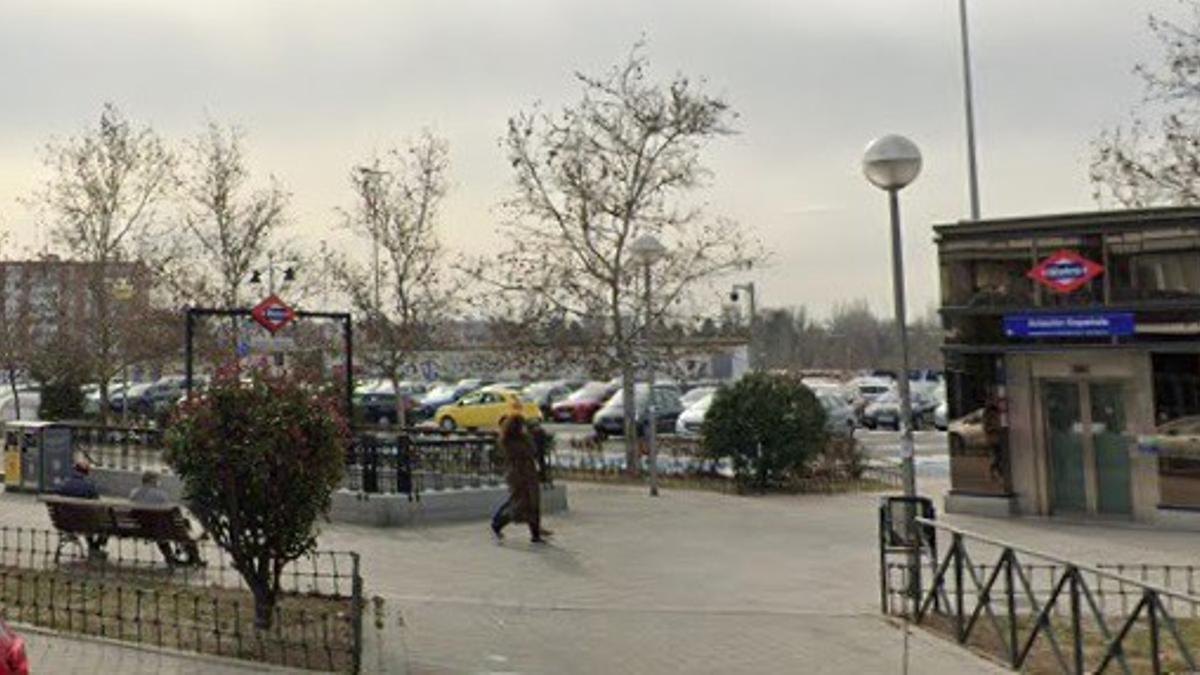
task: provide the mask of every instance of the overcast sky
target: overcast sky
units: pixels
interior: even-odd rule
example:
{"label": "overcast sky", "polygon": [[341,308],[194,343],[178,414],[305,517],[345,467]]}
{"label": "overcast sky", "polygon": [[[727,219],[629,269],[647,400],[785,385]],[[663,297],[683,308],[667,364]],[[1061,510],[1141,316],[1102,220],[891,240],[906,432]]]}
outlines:
{"label": "overcast sky", "polygon": [[[894,131],[914,138],[925,155],[925,171],[903,195],[909,288],[916,314],[937,301],[937,277],[931,225],[966,216],[965,148],[956,0],[340,0],[336,1],[6,0],[0,11],[0,218],[20,245],[35,245],[38,236],[18,199],[43,179],[38,149],[49,137],[71,135],[96,119],[103,101],[114,101],[131,117],[174,139],[197,131],[206,115],[245,127],[253,170],[278,175],[294,195],[291,215],[298,235],[336,240],[334,207],[348,203],[347,169],[377,150],[429,127],[450,140],[454,185],[444,208],[443,237],[454,250],[484,254],[496,240],[497,205],[510,189],[510,172],[498,143],[507,116],[537,100],[556,106],[577,97],[572,71],[599,71],[620,60],[643,34],[655,74],[665,79],[677,71],[708,78],[710,90],[726,95],[740,114],[739,135],[719,141],[707,156],[715,175],[708,199],[712,214],[736,219],[771,251],[770,265],[737,280],[756,280],[765,306],[805,305],[822,314],[836,301],[866,298],[876,309],[891,311],[885,197],[863,180],[858,160],[871,137]],[[1158,54],[1144,22],[1149,13],[1180,14],[1175,0],[974,0],[970,2],[983,214],[987,216],[1094,209],[1086,173],[1090,142],[1102,128],[1124,120],[1142,93],[1131,67]]]}

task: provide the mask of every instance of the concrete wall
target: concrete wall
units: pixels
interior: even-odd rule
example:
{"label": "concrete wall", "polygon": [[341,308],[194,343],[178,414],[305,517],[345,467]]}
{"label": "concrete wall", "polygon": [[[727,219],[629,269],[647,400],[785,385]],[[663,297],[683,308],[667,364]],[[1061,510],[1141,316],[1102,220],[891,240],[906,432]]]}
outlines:
{"label": "concrete wall", "polygon": [[[384,527],[399,527],[429,523],[488,520],[495,508],[507,498],[507,488],[502,486],[425,491],[418,500],[410,502],[406,495],[381,495],[339,490],[333,494],[330,518],[333,522]],[[141,482],[141,472],[94,468],[91,474],[101,494],[107,497],[126,498]],[[551,487],[543,486],[542,513],[560,513],[568,510],[566,485],[559,484]],[[174,475],[161,475],[160,486],[178,502],[182,493],[182,484]]]}
{"label": "concrete wall", "polygon": [[[488,520],[495,508],[507,498],[507,488],[500,486],[449,490],[422,493],[419,500],[409,501],[405,495],[375,495],[341,490],[334,494],[330,517],[335,522],[384,527],[399,527],[430,523]],[[564,512],[568,510],[566,485],[542,486],[542,510],[544,514]]]}

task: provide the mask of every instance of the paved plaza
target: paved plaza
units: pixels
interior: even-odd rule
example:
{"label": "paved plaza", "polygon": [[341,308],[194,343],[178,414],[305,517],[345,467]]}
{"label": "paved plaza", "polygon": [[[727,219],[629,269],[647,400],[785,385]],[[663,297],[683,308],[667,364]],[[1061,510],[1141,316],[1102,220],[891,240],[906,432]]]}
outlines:
{"label": "paved plaza", "polygon": [[[571,483],[571,513],[547,520],[556,533],[552,546],[536,547],[514,526],[503,544],[493,543],[484,523],[426,526],[389,530],[325,524],[320,544],[327,549],[353,549],[362,553],[368,595],[383,597],[382,629],[375,630],[375,610],[368,611],[367,672],[428,673],[665,673],[796,672],[900,673],[903,648],[903,632],[879,616],[874,494],[739,497],[708,492],[671,490],[652,500],[641,488]],[[962,526],[1084,561],[1193,563],[1200,549],[1195,534],[1045,521],[948,517]],[[912,632],[911,673],[1001,672],[996,667],[920,630]],[[43,508],[29,496],[0,495],[0,521],[48,528]],[[59,658],[35,635],[30,641],[35,658]],[[153,663],[163,657],[121,654],[122,663]],[[169,660],[162,672],[193,672]],[[927,489],[938,493],[945,485],[926,480]]]}

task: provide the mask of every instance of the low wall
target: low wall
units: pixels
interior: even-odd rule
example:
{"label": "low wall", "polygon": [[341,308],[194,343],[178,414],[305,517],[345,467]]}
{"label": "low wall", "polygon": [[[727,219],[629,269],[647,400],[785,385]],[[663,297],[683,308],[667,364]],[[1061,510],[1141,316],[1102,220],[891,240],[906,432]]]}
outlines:
{"label": "low wall", "polygon": [[[340,489],[333,494],[330,518],[331,522],[384,527],[400,527],[419,524],[444,522],[481,521],[490,518],[492,511],[507,498],[507,489],[502,485],[491,487],[465,488],[422,492],[419,500],[410,501],[405,494],[370,494]],[[107,497],[126,498],[141,482],[141,472],[94,468],[90,473],[101,494]],[[542,513],[560,513],[568,510],[566,485],[559,484],[552,486],[542,486]],[[160,475],[160,487],[178,502],[181,498],[182,484],[174,475]]]}
{"label": "low wall", "polygon": [[[360,493],[341,490],[334,494],[330,518],[334,522],[383,527],[400,527],[430,523],[486,520],[507,497],[507,489],[502,486],[423,492],[418,500],[409,501],[406,495]],[[564,484],[542,487],[542,513],[560,513],[568,510],[567,490]]]}

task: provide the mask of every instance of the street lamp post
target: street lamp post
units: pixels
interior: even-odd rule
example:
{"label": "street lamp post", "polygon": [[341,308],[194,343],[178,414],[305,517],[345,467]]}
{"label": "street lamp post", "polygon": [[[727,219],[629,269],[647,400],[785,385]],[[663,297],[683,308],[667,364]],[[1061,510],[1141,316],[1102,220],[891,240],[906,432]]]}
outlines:
{"label": "street lamp post", "polygon": [[644,351],[647,367],[647,408],[645,437],[648,451],[650,491],[650,496],[658,496],[658,475],[656,439],[656,409],[654,397],[655,375],[655,362],[652,352],[652,327],[653,323],[652,300],[652,282],[651,269],[654,263],[666,255],[666,248],[652,235],[645,233],[631,244],[631,252],[643,265],[644,276],[645,312],[645,322],[643,330]]}
{"label": "street lamp post", "polygon": [[739,292],[744,292],[748,295],[749,311],[749,366],[752,371],[758,366],[755,356],[755,350],[754,345],[756,333],[757,312],[756,291],[754,282],[749,282],[745,284],[735,284],[732,288],[730,295],[731,300],[736,303],[739,299]]}
{"label": "street lamp post", "polygon": [[[922,164],[919,148],[911,141],[900,135],[887,135],[873,141],[868,145],[863,158],[863,170],[869,182],[888,193],[890,215],[893,282],[896,328],[901,351],[901,371],[897,382],[901,405],[901,455],[904,495],[909,498],[916,498],[911,396],[909,382],[909,350],[906,324],[905,287],[898,192],[918,177]],[[919,587],[919,553],[914,552],[909,559],[910,594],[915,593]],[[915,504],[909,504],[907,530],[910,536],[916,532],[912,519],[916,510]]]}

